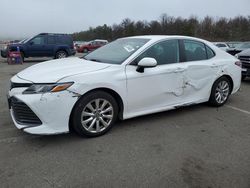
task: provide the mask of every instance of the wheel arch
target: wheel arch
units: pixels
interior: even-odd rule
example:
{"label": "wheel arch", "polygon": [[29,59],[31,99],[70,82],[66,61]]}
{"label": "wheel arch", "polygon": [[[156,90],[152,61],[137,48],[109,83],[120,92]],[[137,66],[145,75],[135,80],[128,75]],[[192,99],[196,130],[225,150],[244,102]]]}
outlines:
{"label": "wheel arch", "polygon": [[77,101],[74,105],[71,111],[69,121],[69,128],[70,132],[74,130],[72,126],[72,119],[74,111],[75,108],[79,101],[85,96],[90,93],[98,91],[103,91],[111,95],[112,96],[113,96],[117,103],[118,107],[118,117],[119,119],[123,119],[124,105],[124,103],[121,97],[117,92],[112,89],[103,87],[99,88],[97,88],[90,90],[79,97]]}
{"label": "wheel arch", "polygon": [[230,82],[231,86],[230,91],[231,94],[232,92],[234,87],[234,83],[232,77],[231,76],[226,74],[227,75],[223,75],[217,79],[217,80],[223,77],[227,78]]}

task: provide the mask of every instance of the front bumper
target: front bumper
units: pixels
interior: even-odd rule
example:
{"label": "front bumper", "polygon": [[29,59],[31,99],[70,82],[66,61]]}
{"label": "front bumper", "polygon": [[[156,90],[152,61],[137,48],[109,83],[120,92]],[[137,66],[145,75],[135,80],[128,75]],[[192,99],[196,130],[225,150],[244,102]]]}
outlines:
{"label": "front bumper", "polygon": [[4,58],[8,57],[7,56],[7,50],[1,50],[1,56]]}
{"label": "front bumper", "polygon": [[[45,135],[65,133],[69,132],[69,125],[70,115],[74,105],[78,98],[75,94],[71,92],[66,90],[61,92],[56,93],[34,94],[21,94],[27,88],[13,88],[9,93],[9,98],[15,98],[23,103],[29,107],[39,119],[42,123],[40,125],[34,124],[35,125],[30,124],[20,123],[20,120],[18,121],[15,116],[14,110],[10,105],[10,113],[13,121],[16,127],[28,133],[34,134]],[[26,121],[21,121],[24,122]]]}
{"label": "front bumper", "polygon": [[241,61],[242,65],[242,76],[248,76],[249,78],[250,74],[250,62],[247,62]]}

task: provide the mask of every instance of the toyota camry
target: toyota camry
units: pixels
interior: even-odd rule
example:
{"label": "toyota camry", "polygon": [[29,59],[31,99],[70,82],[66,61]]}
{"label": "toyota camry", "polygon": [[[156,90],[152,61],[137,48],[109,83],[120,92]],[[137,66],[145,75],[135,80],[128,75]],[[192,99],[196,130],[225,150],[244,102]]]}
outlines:
{"label": "toyota camry", "polygon": [[184,106],[207,102],[214,106],[219,107],[226,103],[230,95],[239,90],[241,81],[241,63],[234,57],[221,50],[208,41],[191,37],[179,36],[135,36],[118,39],[90,53],[82,58],[75,57],[49,61],[34,65],[20,72],[11,78],[10,90],[8,95],[8,99],[11,116],[16,127],[32,134],[54,134],[65,133],[73,130],[83,136],[93,137],[102,135],[111,129],[117,119],[126,119],[134,117],[169,110]]}

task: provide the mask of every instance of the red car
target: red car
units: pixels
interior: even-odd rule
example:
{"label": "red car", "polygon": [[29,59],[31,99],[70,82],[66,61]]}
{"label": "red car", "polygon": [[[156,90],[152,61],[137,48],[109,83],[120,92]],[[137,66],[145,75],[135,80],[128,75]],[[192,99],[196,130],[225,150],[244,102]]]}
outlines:
{"label": "red car", "polygon": [[101,40],[97,39],[92,41],[91,41],[83,45],[78,48],[77,47],[77,52],[80,53],[89,53],[87,52],[92,51],[102,46],[103,46],[109,42],[106,40]]}

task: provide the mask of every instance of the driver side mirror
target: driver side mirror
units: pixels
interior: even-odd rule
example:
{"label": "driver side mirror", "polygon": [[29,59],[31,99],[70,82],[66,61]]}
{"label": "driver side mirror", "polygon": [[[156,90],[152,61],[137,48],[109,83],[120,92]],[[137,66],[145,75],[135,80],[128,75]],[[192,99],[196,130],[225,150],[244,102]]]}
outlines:
{"label": "driver side mirror", "polygon": [[138,62],[138,63],[136,71],[140,73],[144,73],[144,69],[147,68],[152,68],[157,66],[157,62],[156,59],[147,57],[146,57],[142,59]]}
{"label": "driver side mirror", "polygon": [[35,43],[32,41],[28,43],[31,45],[33,45]]}

